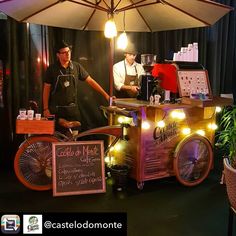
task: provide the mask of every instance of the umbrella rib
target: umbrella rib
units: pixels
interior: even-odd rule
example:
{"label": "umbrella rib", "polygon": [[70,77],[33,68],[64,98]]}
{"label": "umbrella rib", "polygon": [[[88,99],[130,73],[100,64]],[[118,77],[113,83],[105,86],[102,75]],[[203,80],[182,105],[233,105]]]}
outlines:
{"label": "umbrella rib", "polygon": [[[84,31],[87,27],[90,21],[95,13],[97,9],[95,8],[90,16],[88,20],[83,28]],[[96,5],[99,5],[101,2],[101,0],[97,2]]]}
{"label": "umbrella rib", "polygon": [[[81,0],[81,2],[79,2],[72,0],[67,0],[76,4],[82,5],[90,8],[95,8],[95,9],[107,12],[109,12],[109,9],[107,9],[98,5],[99,3],[100,5],[101,0],[100,0],[97,2],[96,3],[96,4],[90,2],[86,0]],[[86,3],[81,3],[84,2]]]}
{"label": "umbrella rib", "polygon": [[[148,28],[151,33],[152,31],[152,29],[151,28],[141,13],[138,8],[135,8],[142,19]],[[133,5],[135,5],[133,1],[134,0],[130,0]]]}
{"label": "umbrella rib", "polygon": [[109,5],[106,3],[107,2],[103,0],[104,4],[106,5],[108,9],[110,9]]}
{"label": "umbrella rib", "polygon": [[234,10],[234,8],[230,6],[221,4],[216,2],[211,2],[213,1],[209,2],[205,0],[197,0],[201,2],[202,2],[216,6],[218,6],[226,9],[233,10]]}
{"label": "umbrella rib", "polygon": [[142,4],[141,3],[146,1],[148,0],[142,0],[140,1],[135,3],[132,1],[131,0],[131,4],[122,8],[116,10],[118,11],[116,11],[117,13],[128,10],[142,7],[150,5],[155,5],[153,4],[161,3],[161,1],[159,0],[159,1],[157,0],[150,3],[146,3]]}
{"label": "umbrella rib", "polygon": [[[33,16],[38,14],[39,13],[43,12],[43,11],[48,9],[60,3],[67,1],[77,4],[85,6],[90,8],[94,8],[98,10],[104,11],[109,13],[109,10],[107,9],[92,3],[85,0],[80,0],[85,2],[90,4],[81,3],[83,2],[78,2],[71,0],[67,0],[61,1],[63,0],[58,0],[58,1],[39,10],[35,12],[20,20],[18,21],[23,22],[27,20],[31,17],[33,17]],[[99,4],[101,1],[98,2],[98,3]]]}
{"label": "umbrella rib", "polygon": [[83,28],[84,31],[87,27],[89,23],[96,11],[96,9],[94,9],[87,22],[86,22],[84,27]]}
{"label": "umbrella rib", "polygon": [[186,14],[187,15],[188,15],[197,20],[208,26],[212,25],[208,23],[209,22],[204,21],[201,19],[191,14],[190,14],[187,12],[177,7],[176,6],[169,3],[164,0],[161,0],[162,3],[172,7],[175,9],[180,11],[181,12]]}
{"label": "umbrella rib", "polygon": [[115,7],[114,6],[114,10],[117,8],[121,1],[122,0],[119,0]]}
{"label": "umbrella rib", "polygon": [[57,4],[61,2],[60,0],[48,6],[41,9],[26,17],[20,20],[20,22],[26,21],[26,20],[35,15],[42,12],[47,9],[52,7]]}

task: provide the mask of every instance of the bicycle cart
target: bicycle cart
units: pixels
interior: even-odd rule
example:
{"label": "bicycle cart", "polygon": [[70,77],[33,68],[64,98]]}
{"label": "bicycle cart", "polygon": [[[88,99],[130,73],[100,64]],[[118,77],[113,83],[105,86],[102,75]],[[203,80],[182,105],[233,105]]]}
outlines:
{"label": "bicycle cart", "polygon": [[[122,120],[127,123],[126,115],[122,118],[119,117],[121,113],[129,113],[132,119],[128,121],[130,127],[125,131],[130,140],[122,142],[122,146],[119,153],[115,153],[117,158],[110,158],[113,162],[130,166],[130,177],[136,180],[138,189],[142,189],[145,181],[163,178],[171,176],[175,176],[182,185],[189,186],[194,186],[201,183],[208,175],[213,166],[213,149],[216,124],[216,106],[232,105],[232,100],[227,98],[213,97],[211,91],[207,71],[202,68],[194,68],[194,66],[186,65],[176,65],[176,79],[178,86],[178,102],[171,104],[170,101],[159,103],[150,98],[150,101],[144,101],[131,98],[115,99],[115,106],[106,109],[111,113],[111,124],[115,124]],[[148,89],[148,85],[144,88]]]}
{"label": "bicycle cart", "polygon": [[25,139],[19,148],[15,155],[14,164],[14,170],[17,177],[20,182],[25,186],[30,189],[39,191],[48,190],[52,188],[52,142],[60,142],[77,141],[80,137],[96,134],[103,134],[112,136],[116,137],[115,138],[110,146],[114,145],[117,141],[123,137],[123,125],[109,126],[101,127],[83,132],[78,135],[73,133],[71,129],[80,126],[80,122],[76,121],[72,121],[72,122],[64,120],[63,123],[64,128],[68,128],[68,134],[66,135],[61,133],[54,130],[54,120],[47,120],[45,117],[41,120],[16,120],[16,134],[24,134],[26,135]]}
{"label": "bicycle cart", "polygon": [[119,110],[137,111],[136,123],[130,125],[126,132],[130,140],[122,142],[122,148],[116,158],[116,163],[130,166],[131,172],[130,177],[136,180],[138,189],[142,189],[145,181],[172,176],[176,176],[180,183],[186,186],[193,186],[202,182],[207,176],[211,168],[213,168],[213,153],[212,149],[214,142],[214,128],[216,116],[215,109],[215,105],[211,104],[204,107],[198,107],[186,104],[174,104],[152,105],[147,102],[134,99],[116,99],[116,107],[113,107],[113,122],[116,123],[119,118]]}
{"label": "bicycle cart", "polygon": [[[216,105],[230,105],[233,100],[216,97],[208,101],[190,104],[165,104],[157,105],[135,99],[116,99],[115,106],[103,107],[110,115],[112,125],[92,129],[75,135],[67,136],[54,131],[54,121],[43,119],[39,121],[35,120],[17,120],[16,125],[16,133],[23,134],[30,134],[20,146],[15,156],[14,165],[14,170],[19,181],[29,188],[35,190],[48,190],[52,188],[52,143],[60,141],[76,141],[81,137],[96,134],[103,134],[114,137],[105,152],[105,155],[113,155],[111,147],[115,147],[116,144],[122,144],[122,148],[111,161],[110,165],[119,164],[124,164],[129,166],[129,176],[137,181],[137,188],[142,189],[145,181],[163,178],[171,176],[175,176],[182,185],[189,186],[194,186],[201,183],[208,175],[213,166],[213,147],[214,141],[216,114]],[[121,115],[129,119],[118,124],[118,119]]]}

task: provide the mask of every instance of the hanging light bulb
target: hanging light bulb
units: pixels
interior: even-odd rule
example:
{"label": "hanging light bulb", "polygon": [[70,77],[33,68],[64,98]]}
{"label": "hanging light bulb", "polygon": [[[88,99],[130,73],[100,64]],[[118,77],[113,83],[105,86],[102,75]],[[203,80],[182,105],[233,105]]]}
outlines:
{"label": "hanging light bulb", "polygon": [[126,32],[125,31],[121,34],[120,35],[117,41],[117,47],[118,49],[122,49],[122,50],[126,49],[126,48],[128,44],[128,40]]}
{"label": "hanging light bulb", "polygon": [[128,40],[127,35],[125,31],[125,12],[124,10],[123,21],[123,25],[124,29],[123,33],[121,33],[117,41],[117,47],[118,49],[122,49],[122,50],[126,49],[126,48],[128,44]]}
{"label": "hanging light bulb", "polygon": [[104,34],[106,38],[112,38],[117,36],[117,31],[115,23],[113,18],[111,18],[106,22],[105,27]]}

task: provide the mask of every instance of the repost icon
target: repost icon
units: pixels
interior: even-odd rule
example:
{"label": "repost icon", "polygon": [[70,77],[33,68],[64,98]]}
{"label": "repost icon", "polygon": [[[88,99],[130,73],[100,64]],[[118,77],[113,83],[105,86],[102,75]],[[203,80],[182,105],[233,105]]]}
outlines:
{"label": "repost icon", "polygon": [[20,232],[20,217],[17,215],[3,215],[1,218],[1,232],[5,234],[16,234]]}

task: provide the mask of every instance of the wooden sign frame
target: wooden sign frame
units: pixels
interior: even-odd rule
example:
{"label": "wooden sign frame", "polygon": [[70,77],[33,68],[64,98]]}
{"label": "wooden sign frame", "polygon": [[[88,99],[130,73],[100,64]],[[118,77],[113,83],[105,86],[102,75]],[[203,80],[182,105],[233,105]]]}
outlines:
{"label": "wooden sign frame", "polygon": [[180,97],[190,97],[190,94],[191,90],[195,91],[197,94],[197,92],[201,93],[200,92],[208,94],[208,98],[212,98],[212,93],[209,81],[208,74],[207,70],[177,70],[177,74],[178,82],[179,93]]}
{"label": "wooden sign frame", "polygon": [[52,155],[53,189],[53,196],[77,195],[82,194],[102,193],[106,191],[105,178],[104,157],[104,146],[103,141],[94,141],[65,142],[57,142],[53,143],[52,148]]}

